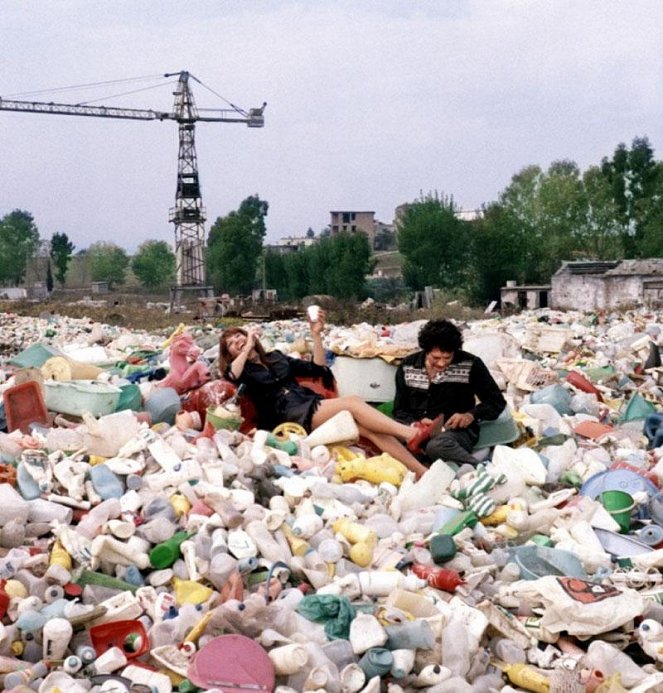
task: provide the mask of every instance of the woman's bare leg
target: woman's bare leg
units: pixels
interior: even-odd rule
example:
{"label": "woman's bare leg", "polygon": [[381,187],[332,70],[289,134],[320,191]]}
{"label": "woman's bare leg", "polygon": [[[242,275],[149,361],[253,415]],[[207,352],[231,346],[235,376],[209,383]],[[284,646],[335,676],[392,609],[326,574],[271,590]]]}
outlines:
{"label": "woman's bare leg", "polygon": [[357,396],[351,396],[322,400],[312,418],[312,428],[314,429],[341,411],[345,410],[350,412],[358,425],[373,433],[389,435],[407,442],[417,433],[415,428],[392,419],[382,413]]}
{"label": "woman's bare leg", "polygon": [[394,437],[386,434],[381,434],[375,433],[359,425],[359,430],[361,435],[369,440],[382,452],[387,453],[402,463],[419,478],[426,472],[428,468],[420,462]]}

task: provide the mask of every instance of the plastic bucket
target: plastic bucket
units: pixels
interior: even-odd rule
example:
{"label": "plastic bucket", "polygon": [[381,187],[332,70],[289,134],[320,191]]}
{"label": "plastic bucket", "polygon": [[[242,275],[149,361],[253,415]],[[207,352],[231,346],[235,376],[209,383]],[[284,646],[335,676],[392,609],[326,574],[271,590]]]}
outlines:
{"label": "plastic bucket", "polygon": [[599,496],[599,500],[620,527],[620,532],[625,533],[630,529],[631,519],[631,514],[635,504],[632,496],[625,492],[617,490],[609,490],[602,492]]}

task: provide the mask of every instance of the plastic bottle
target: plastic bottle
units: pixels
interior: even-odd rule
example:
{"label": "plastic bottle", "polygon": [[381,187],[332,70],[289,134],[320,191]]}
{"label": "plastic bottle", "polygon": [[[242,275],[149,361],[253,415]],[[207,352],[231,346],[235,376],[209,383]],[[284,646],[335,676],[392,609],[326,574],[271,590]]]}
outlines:
{"label": "plastic bottle", "polygon": [[48,673],[48,665],[44,662],[35,663],[35,666],[19,671],[12,672],[5,675],[4,680],[4,685],[3,690],[10,690],[19,686],[30,683],[36,679],[43,677]]}
{"label": "plastic bottle", "polygon": [[524,650],[511,640],[507,638],[495,638],[490,642],[490,647],[498,659],[508,664],[519,663],[526,663],[526,654]]}
{"label": "plastic bottle", "polygon": [[124,485],[118,476],[113,473],[107,465],[103,464],[98,464],[90,468],[89,475],[94,489],[103,500],[114,498],[119,498],[124,494],[125,490]]}
{"label": "plastic bottle", "polygon": [[149,554],[149,559],[153,568],[158,569],[162,569],[170,567],[180,557],[180,546],[185,540],[189,538],[189,533],[185,531],[181,531],[172,536],[170,539],[154,547]]}
{"label": "plastic bottle", "polygon": [[550,689],[550,680],[535,668],[526,664],[516,663],[511,664],[503,663],[499,665],[506,675],[511,683],[534,693],[549,693]]}
{"label": "plastic bottle", "polygon": [[261,521],[255,520],[247,524],[246,528],[246,532],[255,543],[262,557],[271,562],[276,562],[284,559],[282,549],[279,544],[275,541],[272,535],[266,527]]}
{"label": "plastic bottle", "polygon": [[357,658],[353,651],[352,645],[348,640],[342,639],[337,639],[326,643],[322,647],[323,652],[328,659],[334,663],[340,671],[346,666],[357,662]]}
{"label": "plastic bottle", "polygon": [[401,679],[408,675],[413,669],[415,661],[415,651],[411,649],[394,649],[392,651],[393,663],[390,671],[392,676],[397,679]]}
{"label": "plastic bottle", "polygon": [[116,498],[109,498],[93,508],[83,517],[76,527],[76,531],[89,539],[93,539],[99,532],[102,526],[111,518],[116,518],[120,515],[121,509],[120,501]]}
{"label": "plastic bottle", "polygon": [[433,506],[448,489],[455,476],[455,471],[441,460],[437,460],[421,478],[413,485],[402,484],[398,497],[400,501],[400,507],[403,512],[413,509]]}
{"label": "plastic bottle", "polygon": [[421,649],[425,650],[432,649],[435,643],[435,636],[429,623],[421,618],[403,623],[385,626],[385,630],[388,636],[386,645],[391,651],[404,649],[411,650]]}
{"label": "plastic bottle", "polygon": [[598,669],[605,675],[606,679],[617,673],[621,674],[621,683],[627,688],[634,687],[642,679],[642,671],[638,665],[634,663],[631,657],[609,643],[599,640],[595,640],[590,643],[585,656],[580,663],[583,668]]}
{"label": "plastic bottle", "polygon": [[442,664],[450,670],[454,676],[459,676],[464,677],[470,669],[470,657],[468,637],[465,624],[459,614],[453,613],[442,632]]}
{"label": "plastic bottle", "polygon": [[464,581],[457,572],[453,570],[440,568],[418,564],[412,565],[412,572],[418,577],[425,580],[432,587],[446,591],[453,592],[456,588],[464,583]]}
{"label": "plastic bottle", "polygon": [[33,500],[39,498],[42,492],[42,491],[38,483],[27,470],[24,463],[20,462],[17,468],[17,485],[21,495],[26,500]]}
{"label": "plastic bottle", "polygon": [[42,634],[43,656],[45,660],[59,660],[63,659],[69,645],[73,632],[72,624],[67,620],[63,618],[53,618],[45,624]]}

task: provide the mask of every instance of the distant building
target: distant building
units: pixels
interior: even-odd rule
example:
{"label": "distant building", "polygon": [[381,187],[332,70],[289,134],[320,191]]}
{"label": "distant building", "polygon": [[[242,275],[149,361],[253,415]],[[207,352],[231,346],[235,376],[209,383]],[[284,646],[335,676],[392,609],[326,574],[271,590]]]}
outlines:
{"label": "distant building", "polygon": [[331,217],[330,230],[331,236],[344,232],[354,233],[359,232],[365,233],[368,237],[370,247],[373,249],[376,232],[375,211],[330,211]]}
{"label": "distant building", "polygon": [[572,309],[584,311],[620,308],[635,305],[643,305],[660,308],[663,304],[663,258],[614,261],[584,261],[564,262],[559,270],[552,276],[552,309]]}
{"label": "distant building", "polygon": [[299,251],[314,244],[319,240],[315,237],[301,236],[302,237],[289,236],[283,237],[275,244],[266,245],[266,249],[283,254],[286,254]]}
{"label": "distant building", "polygon": [[[455,215],[458,219],[466,221],[473,221],[483,217],[483,210],[479,209],[457,209]],[[394,226],[396,229],[401,222],[407,211],[411,207],[413,203],[404,203],[395,208],[394,219]]]}
{"label": "distant building", "polygon": [[500,288],[500,304],[503,309],[509,308],[516,309],[535,309],[548,307],[550,302],[551,285],[517,285],[516,280],[510,280],[505,287]]}

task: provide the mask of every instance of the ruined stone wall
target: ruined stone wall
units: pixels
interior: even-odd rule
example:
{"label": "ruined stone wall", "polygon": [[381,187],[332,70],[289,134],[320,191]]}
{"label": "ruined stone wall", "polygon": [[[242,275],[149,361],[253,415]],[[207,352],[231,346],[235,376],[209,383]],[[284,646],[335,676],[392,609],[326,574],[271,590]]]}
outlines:
{"label": "ruined stone wall", "polygon": [[569,273],[559,273],[552,276],[551,306],[553,309],[591,311],[599,308],[606,307],[607,293],[607,286],[605,278],[599,275],[573,275]]}

